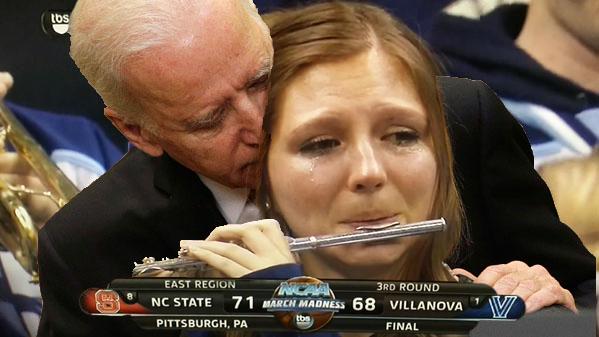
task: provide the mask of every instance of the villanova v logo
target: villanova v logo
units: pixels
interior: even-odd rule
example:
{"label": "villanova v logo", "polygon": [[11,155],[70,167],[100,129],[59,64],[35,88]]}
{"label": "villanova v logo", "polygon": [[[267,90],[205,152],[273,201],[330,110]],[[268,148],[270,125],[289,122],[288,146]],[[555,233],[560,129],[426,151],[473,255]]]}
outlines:
{"label": "villanova v logo", "polygon": [[512,296],[491,296],[490,300],[490,304],[493,315],[493,318],[505,319],[510,311],[516,300],[517,296],[510,295]]}

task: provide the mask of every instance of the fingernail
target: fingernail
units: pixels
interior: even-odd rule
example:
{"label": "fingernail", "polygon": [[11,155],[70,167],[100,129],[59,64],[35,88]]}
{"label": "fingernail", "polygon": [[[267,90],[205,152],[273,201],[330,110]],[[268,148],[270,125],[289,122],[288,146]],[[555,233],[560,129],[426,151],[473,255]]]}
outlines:
{"label": "fingernail", "polygon": [[454,275],[458,278],[458,282],[461,283],[473,283],[474,281],[469,277],[462,274],[456,274],[458,275]]}
{"label": "fingernail", "polygon": [[189,248],[186,246],[182,246],[180,250],[178,252],[178,256],[180,257],[187,256],[189,253]]}

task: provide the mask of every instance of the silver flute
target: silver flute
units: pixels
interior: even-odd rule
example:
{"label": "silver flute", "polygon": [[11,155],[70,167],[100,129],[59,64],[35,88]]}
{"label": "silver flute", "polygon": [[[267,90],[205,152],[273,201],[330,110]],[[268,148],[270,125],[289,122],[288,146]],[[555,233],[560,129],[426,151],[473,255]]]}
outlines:
{"label": "silver flute", "polygon": [[[361,243],[385,240],[406,236],[418,235],[446,230],[446,223],[444,219],[439,219],[405,224],[401,224],[397,222],[382,225],[364,226],[359,227],[354,231],[347,234],[315,236],[296,238],[287,237],[289,246],[291,252],[297,252],[319,248],[356,243]],[[148,274],[163,271],[190,270],[188,269],[202,270],[208,267],[206,263],[186,256],[188,252],[182,249],[179,253],[179,257],[171,259],[165,258],[159,261],[152,257],[147,257],[143,259],[141,263],[134,263],[134,267],[132,272],[133,276],[143,276],[143,274]]]}

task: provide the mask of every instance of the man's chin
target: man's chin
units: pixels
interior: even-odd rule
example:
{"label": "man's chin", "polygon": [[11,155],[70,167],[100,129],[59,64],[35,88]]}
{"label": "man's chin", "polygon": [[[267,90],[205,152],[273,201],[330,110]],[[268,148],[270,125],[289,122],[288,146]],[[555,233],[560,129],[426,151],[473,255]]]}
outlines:
{"label": "man's chin", "polygon": [[243,166],[239,169],[233,172],[231,172],[225,175],[220,175],[220,176],[211,178],[208,174],[204,175],[221,184],[230,188],[248,188],[252,189],[256,188],[259,180],[259,172],[257,164],[248,164]]}
{"label": "man's chin", "polygon": [[221,182],[225,185],[231,188],[248,188],[253,189],[257,187],[258,181],[258,169],[251,167],[247,167],[237,172],[235,175],[231,176],[226,179],[226,182]]}
{"label": "man's chin", "polygon": [[246,188],[253,189],[257,188],[258,181],[256,178],[252,178],[246,177],[236,182],[235,186],[233,186],[231,187],[238,188]]}
{"label": "man's chin", "polygon": [[256,188],[259,180],[259,167],[258,163],[253,163],[244,166],[240,171],[241,172],[240,177],[240,182],[243,187],[251,188],[252,189]]}

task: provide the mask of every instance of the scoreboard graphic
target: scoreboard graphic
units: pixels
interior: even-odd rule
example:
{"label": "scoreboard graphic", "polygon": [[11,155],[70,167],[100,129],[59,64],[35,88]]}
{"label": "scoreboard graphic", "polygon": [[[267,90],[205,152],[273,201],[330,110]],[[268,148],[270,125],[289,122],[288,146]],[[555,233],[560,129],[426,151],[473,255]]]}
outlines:
{"label": "scoreboard graphic", "polygon": [[116,316],[129,316],[144,329],[164,329],[278,331],[395,332],[453,334],[467,334],[480,320],[512,321],[521,317],[525,311],[525,304],[518,296],[498,296],[492,288],[482,284],[442,282],[368,281],[346,280],[320,280],[306,275],[286,280],[149,278],[116,279],[105,289],[88,289],[82,295],[80,301],[82,310],[91,315]]}

